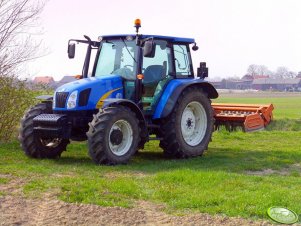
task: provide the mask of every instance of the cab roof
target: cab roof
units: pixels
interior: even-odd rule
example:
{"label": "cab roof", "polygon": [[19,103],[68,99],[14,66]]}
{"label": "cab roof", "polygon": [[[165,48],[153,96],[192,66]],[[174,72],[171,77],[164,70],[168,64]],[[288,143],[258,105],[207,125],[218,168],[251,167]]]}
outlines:
{"label": "cab roof", "polygon": [[[171,42],[180,43],[185,43],[190,44],[195,42],[196,41],[192,38],[185,38],[169,36],[153,35],[142,35],[139,37],[144,38],[150,38],[152,37],[156,39],[161,39],[166,40]],[[125,38],[129,36],[132,36],[134,38],[137,36],[134,34],[118,34],[116,35],[104,35],[100,37],[103,37],[104,39],[111,38]]]}

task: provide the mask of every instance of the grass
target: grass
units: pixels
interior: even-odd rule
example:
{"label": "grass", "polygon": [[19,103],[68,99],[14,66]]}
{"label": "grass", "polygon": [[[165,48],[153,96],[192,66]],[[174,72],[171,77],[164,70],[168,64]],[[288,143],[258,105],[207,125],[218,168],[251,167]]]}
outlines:
{"label": "grass", "polygon": [[9,181],[9,179],[5,178],[0,178],[0,184],[7,184]]}
{"label": "grass", "polygon": [[[40,197],[49,192],[56,194],[58,198],[66,202],[83,203],[90,203],[105,206],[112,206],[133,207],[138,200],[147,200],[152,202],[165,204],[167,212],[179,214],[185,212],[201,212],[258,219],[266,218],[266,210],[271,206],[285,206],[299,213],[301,212],[301,176],[301,131],[279,131],[274,128],[269,131],[250,133],[220,131],[214,133],[209,149],[202,157],[180,160],[164,159],[162,153],[156,141],[148,143],[143,151],[134,156],[128,165],[113,166],[95,166],[87,155],[87,148],[85,143],[74,142],[68,147],[68,151],[64,153],[60,159],[52,160],[37,160],[26,157],[21,151],[17,142],[8,143],[0,145],[0,176],[6,174],[14,178],[25,178],[26,183],[22,185],[24,194],[29,197]],[[285,101],[275,99],[275,119],[278,120],[282,108],[287,110],[287,117],[298,120],[297,114],[292,114],[289,106],[294,106],[300,102],[289,99]],[[0,184],[9,183],[7,177],[0,179]],[[247,101],[256,103],[257,99],[251,98]],[[264,173],[267,168],[273,170],[268,174]],[[233,101],[231,100],[222,99],[222,101]]]}

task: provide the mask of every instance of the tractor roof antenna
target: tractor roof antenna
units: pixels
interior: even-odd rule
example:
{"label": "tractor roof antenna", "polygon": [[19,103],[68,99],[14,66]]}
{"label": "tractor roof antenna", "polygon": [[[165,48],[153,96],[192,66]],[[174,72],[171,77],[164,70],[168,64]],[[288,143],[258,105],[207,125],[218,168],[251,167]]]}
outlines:
{"label": "tractor roof antenna", "polygon": [[138,40],[139,33],[138,35],[139,29],[141,26],[141,20],[139,19],[135,19],[134,24],[136,25],[134,26],[136,29],[136,45],[140,44],[139,43],[139,38]]}

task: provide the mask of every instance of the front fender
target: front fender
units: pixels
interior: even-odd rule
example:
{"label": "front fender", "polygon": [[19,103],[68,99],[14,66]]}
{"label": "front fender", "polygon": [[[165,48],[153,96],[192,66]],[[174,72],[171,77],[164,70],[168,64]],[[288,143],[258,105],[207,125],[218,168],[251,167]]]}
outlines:
{"label": "front fender", "polygon": [[34,98],[41,100],[48,101],[52,101],[53,99],[53,95],[39,95],[41,96],[37,96]]}
{"label": "front fender", "polygon": [[121,105],[127,107],[133,111],[136,115],[139,121],[139,125],[141,130],[141,138],[143,143],[147,141],[149,136],[147,128],[147,124],[143,113],[137,104],[136,104],[132,101],[125,99],[107,98],[109,99],[105,99],[103,104],[102,108],[104,108],[112,106],[116,106]]}
{"label": "front fender", "polygon": [[104,108],[112,106],[120,105],[125,106],[132,110],[134,112],[135,112],[139,120],[144,122],[145,125],[145,118],[143,113],[139,107],[132,101],[125,99],[112,98],[108,98],[104,100],[102,108]]}

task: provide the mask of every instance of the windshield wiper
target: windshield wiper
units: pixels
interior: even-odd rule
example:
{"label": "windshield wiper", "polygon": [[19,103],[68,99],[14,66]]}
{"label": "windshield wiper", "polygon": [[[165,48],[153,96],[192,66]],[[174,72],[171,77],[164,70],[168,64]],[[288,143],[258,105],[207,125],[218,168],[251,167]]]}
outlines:
{"label": "windshield wiper", "polygon": [[125,41],[123,41],[125,40],[121,38],[122,42],[123,42],[125,47],[126,47],[126,49],[131,57],[134,61],[136,64],[137,62],[129,50],[127,45]]}

